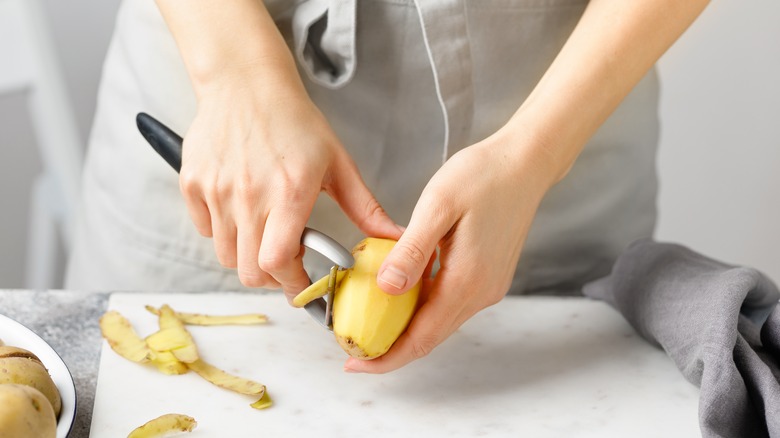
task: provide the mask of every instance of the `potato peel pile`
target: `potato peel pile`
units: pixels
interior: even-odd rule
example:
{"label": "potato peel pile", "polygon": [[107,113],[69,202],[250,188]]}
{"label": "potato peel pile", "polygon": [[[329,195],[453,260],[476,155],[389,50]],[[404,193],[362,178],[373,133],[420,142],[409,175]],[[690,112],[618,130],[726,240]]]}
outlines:
{"label": "potato peel pile", "polygon": [[[170,375],[184,374],[191,370],[214,385],[242,394],[260,397],[249,406],[256,409],[266,409],[273,404],[263,384],[232,375],[207,363],[201,359],[193,337],[185,328],[185,324],[207,325],[232,324],[246,325],[251,324],[263,324],[267,322],[267,316],[259,314],[251,314],[227,316],[220,316],[175,312],[169,305],[163,305],[158,309],[151,306],[145,306],[148,311],[158,316],[159,330],[143,339],[136,332],[129,321],[117,311],[108,311],[100,319],[101,332],[111,348],[122,357],[136,363],[152,365],[161,372]],[[196,424],[194,419],[180,414],[168,414],[155,419],[133,431],[129,438],[166,436],[170,432],[191,431]]]}

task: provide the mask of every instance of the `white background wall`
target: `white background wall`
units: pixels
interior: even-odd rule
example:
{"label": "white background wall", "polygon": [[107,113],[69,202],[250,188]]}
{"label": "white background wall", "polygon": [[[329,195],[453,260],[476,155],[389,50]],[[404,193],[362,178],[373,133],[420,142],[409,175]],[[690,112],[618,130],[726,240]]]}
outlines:
{"label": "white background wall", "polygon": [[659,239],[685,243],[695,249],[718,259],[759,268],[780,284],[780,2],[769,0],[742,1],[732,0],[714,0],[700,18],[659,63],[662,81],[662,133],[659,163],[661,181]]}
{"label": "white background wall", "polygon": [[[659,63],[663,89],[662,111],[663,129],[659,161],[661,179],[659,239],[680,242],[720,260],[759,267],[780,283],[780,103],[780,2],[772,0],[714,0],[704,14]],[[0,96],[0,288],[22,288],[30,185],[40,166],[23,95]],[[83,138],[87,138],[92,117],[101,64],[107,45],[119,0],[92,1],[88,0],[44,0]]]}

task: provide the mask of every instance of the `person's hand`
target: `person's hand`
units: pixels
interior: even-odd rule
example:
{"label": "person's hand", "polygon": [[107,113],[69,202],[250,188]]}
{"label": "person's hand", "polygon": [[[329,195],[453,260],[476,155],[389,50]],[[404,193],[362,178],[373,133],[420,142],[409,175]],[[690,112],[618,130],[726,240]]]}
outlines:
{"label": "person's hand", "polygon": [[399,230],[382,209],[362,180],[357,168],[320,112],[307,96],[302,84],[292,76],[279,76],[274,80],[267,75],[257,82],[247,75],[221,78],[215,84],[200,88],[198,94],[198,112],[185,137],[180,183],[192,220],[201,234],[213,238],[217,257],[224,267],[237,268],[240,281],[249,287],[283,288],[289,299],[310,284],[302,264],[303,248],[300,243],[301,236],[319,192],[323,190],[337,201],[348,217],[366,234],[398,238]]}
{"label": "person's hand", "polygon": [[378,272],[378,285],[389,294],[404,293],[422,277],[438,245],[440,268],[433,278],[424,278],[420,296],[421,304],[406,331],[384,356],[369,361],[350,358],[345,364],[345,372],[385,373],[397,369],[428,354],[477,312],[501,300],[510,287],[526,236],[539,203],[552,183],[546,157],[526,152],[517,137],[500,132],[484,141],[458,152],[435,174],[421,195],[408,226]]}
{"label": "person's hand", "polygon": [[282,287],[289,299],[310,284],[302,263],[301,235],[319,192],[324,190],[337,202],[345,213],[365,234],[396,238],[400,233],[362,181],[357,169],[323,116],[308,97],[285,40],[263,2],[248,0],[217,2],[206,0],[156,0],[157,4],[176,42],[189,75],[198,101],[198,112],[185,136],[180,185],[193,221],[201,234],[213,237],[217,256],[223,266],[237,269],[241,283],[251,287]]}

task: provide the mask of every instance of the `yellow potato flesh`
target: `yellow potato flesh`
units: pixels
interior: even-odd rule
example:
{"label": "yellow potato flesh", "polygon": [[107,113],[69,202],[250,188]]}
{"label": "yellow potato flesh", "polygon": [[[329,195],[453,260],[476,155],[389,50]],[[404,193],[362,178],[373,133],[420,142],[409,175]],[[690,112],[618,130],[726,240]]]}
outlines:
{"label": "yellow potato flesh", "polygon": [[256,409],[260,410],[268,408],[272,406],[273,402],[270,397],[267,391],[266,391],[261,398],[257,401],[251,404],[250,406]]}
{"label": "yellow potato flesh", "polygon": [[377,272],[386,257],[395,245],[395,241],[387,239],[366,238],[354,247],[353,252],[355,263],[336,291],[333,307],[333,332],[339,344],[351,356],[363,359],[375,358],[385,354],[401,334],[405,331],[415,312],[421,284],[420,281],[402,295],[390,295],[381,290],[376,282]]}

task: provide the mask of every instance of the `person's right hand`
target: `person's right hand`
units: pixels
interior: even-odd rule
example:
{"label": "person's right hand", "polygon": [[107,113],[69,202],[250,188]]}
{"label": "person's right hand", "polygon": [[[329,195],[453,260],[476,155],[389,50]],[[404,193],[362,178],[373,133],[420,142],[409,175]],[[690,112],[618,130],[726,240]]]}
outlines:
{"label": "person's right hand", "polygon": [[217,256],[223,266],[237,269],[241,283],[250,287],[283,288],[289,300],[311,283],[303,268],[301,236],[319,192],[324,190],[337,202],[349,218],[367,235],[398,238],[400,230],[386,214],[364,183],[356,166],[321,113],[310,100],[294,68],[289,75],[277,75],[274,80],[265,75],[258,81],[248,74],[223,77],[206,87],[198,90],[198,112],[185,137],[180,183],[192,219],[201,235],[213,238]]}

